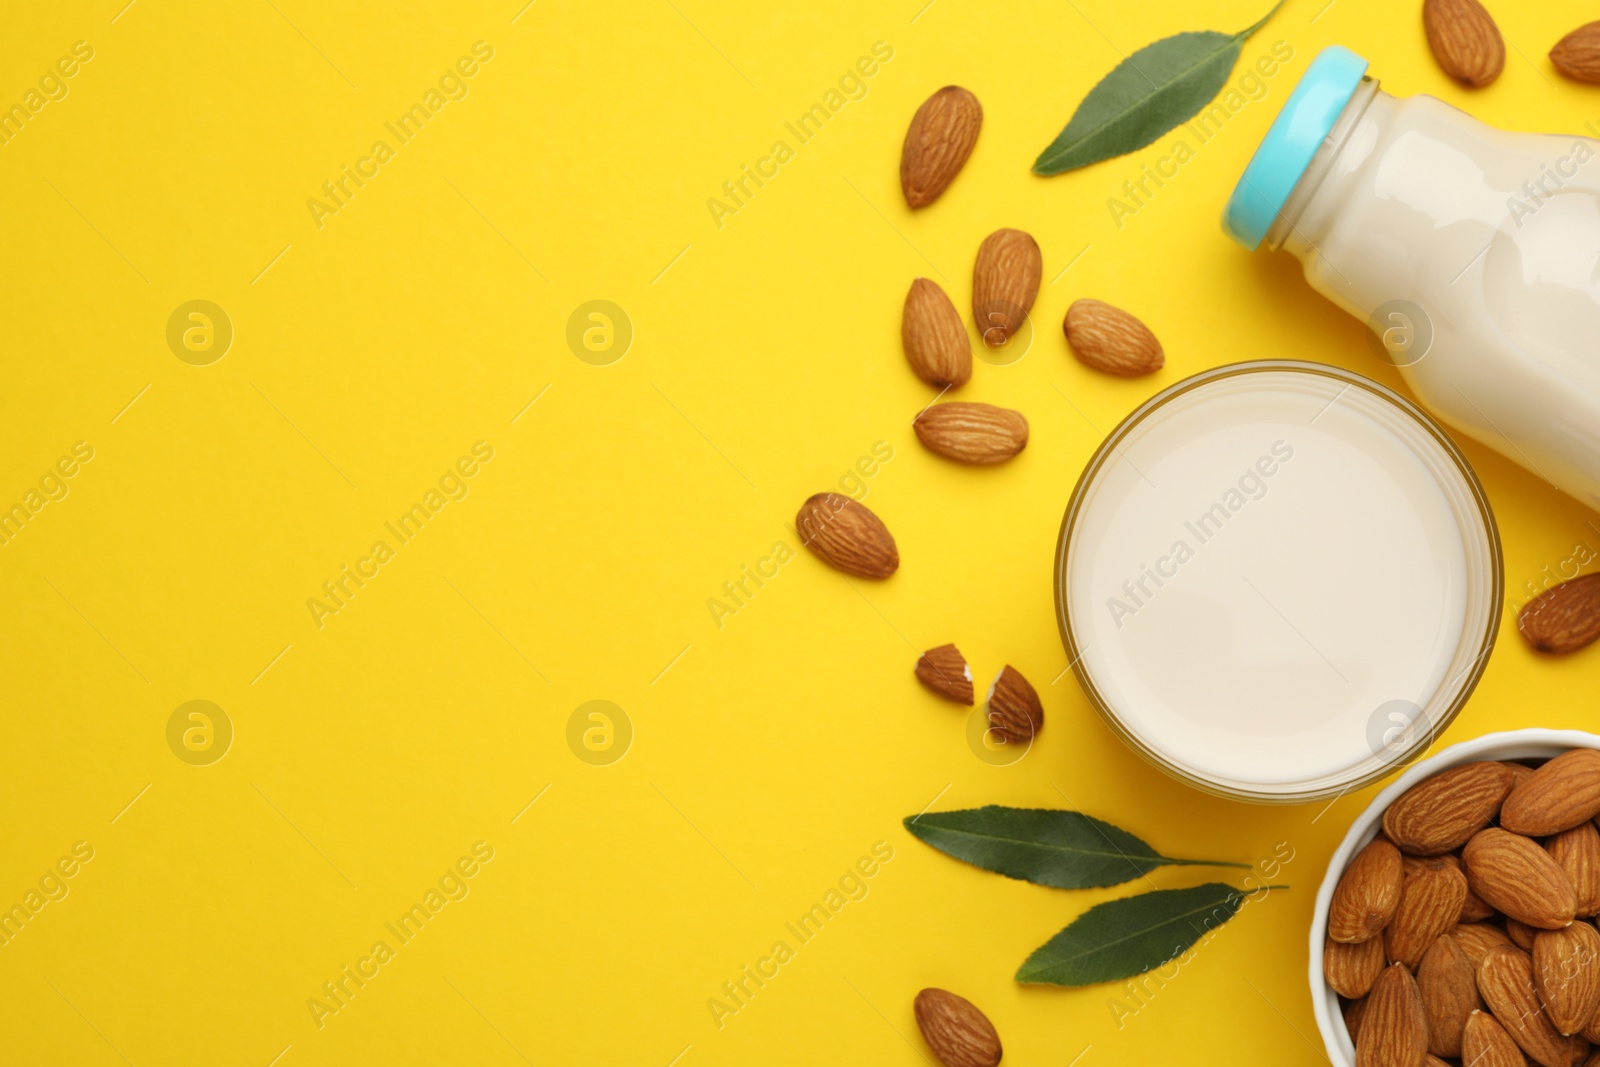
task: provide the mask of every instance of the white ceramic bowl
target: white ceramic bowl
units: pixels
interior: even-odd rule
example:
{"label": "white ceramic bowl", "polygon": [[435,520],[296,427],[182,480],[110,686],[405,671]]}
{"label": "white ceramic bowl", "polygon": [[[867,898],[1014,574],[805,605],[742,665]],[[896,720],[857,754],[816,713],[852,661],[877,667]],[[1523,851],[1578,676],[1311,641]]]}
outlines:
{"label": "white ceramic bowl", "polygon": [[1337,994],[1326,984],[1322,965],[1328,909],[1336,885],[1353,855],[1379,833],[1383,811],[1399,796],[1418,782],[1455,766],[1479,760],[1513,760],[1550,758],[1575,747],[1600,749],[1600,736],[1582,731],[1539,729],[1525,729],[1485,735],[1450,747],[1429,758],[1416,763],[1382,791],[1355,821],[1332,857],[1317,896],[1310,936],[1310,983],[1314,1012],[1329,1058],[1334,1067],[1355,1067],[1355,1050],[1344,1025]]}

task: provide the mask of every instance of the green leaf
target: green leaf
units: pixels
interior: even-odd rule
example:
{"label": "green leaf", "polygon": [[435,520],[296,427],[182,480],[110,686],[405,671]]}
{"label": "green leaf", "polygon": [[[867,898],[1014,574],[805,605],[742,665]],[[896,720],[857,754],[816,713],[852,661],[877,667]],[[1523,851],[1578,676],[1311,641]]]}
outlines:
{"label": "green leaf", "polygon": [[1203,865],[1248,868],[1248,864],[1214,861],[1174,859],[1160,855],[1141,839],[1113,825],[1075,811],[1013,808],[992,805],[981,808],[919,815],[903,820],[907,830],[924,842],[970,864],[1013,878],[1065,889],[1114,886],[1166,865]]}
{"label": "green leaf", "polygon": [[1222,883],[1210,883],[1190,888],[1155,891],[1103,903],[1088,910],[1031,955],[1016,972],[1017,982],[1080,986],[1125,979],[1141,974],[1176,958],[1209,931],[1234,917],[1247,894]]}
{"label": "green leaf", "polygon": [[1194,116],[1223,89],[1241,52],[1244,41],[1264,25],[1283,4],[1282,0],[1265,17],[1244,31],[1231,35],[1214,31],[1180,33],[1145,46],[1123,60],[1088,93],[1064,129],[1036,160],[1032,171],[1042,175],[1052,175],[1138,150]]}

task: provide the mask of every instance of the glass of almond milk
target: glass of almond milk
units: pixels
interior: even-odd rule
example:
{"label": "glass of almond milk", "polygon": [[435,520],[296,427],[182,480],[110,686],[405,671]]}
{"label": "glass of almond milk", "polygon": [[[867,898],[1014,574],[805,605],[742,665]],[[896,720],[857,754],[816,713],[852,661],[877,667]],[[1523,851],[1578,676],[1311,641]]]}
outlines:
{"label": "glass of almond milk", "polygon": [[1294,361],[1258,361],[1217,368],[1177,383],[1148,400],[1111,433],[1087,465],[1071,498],[1058,542],[1055,579],[1058,620],[1067,652],[1085,694],[1115,732],[1153,764],[1200,789],[1235,798],[1263,802],[1300,802],[1336,795],[1381,777],[1420,755],[1457,714],[1482,674],[1495,639],[1504,594],[1500,545],[1491,510],[1476,476],[1450,437],[1418,408],[1378,383],[1334,367]]}

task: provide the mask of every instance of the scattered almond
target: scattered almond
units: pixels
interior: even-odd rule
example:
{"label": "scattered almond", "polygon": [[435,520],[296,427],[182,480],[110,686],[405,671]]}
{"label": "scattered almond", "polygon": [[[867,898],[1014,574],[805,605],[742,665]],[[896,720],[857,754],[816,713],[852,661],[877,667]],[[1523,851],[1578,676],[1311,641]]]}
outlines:
{"label": "scattered almond", "polygon": [[918,993],[914,1001],[914,1015],[925,1040],[944,1067],[995,1067],[1002,1059],[1002,1046],[994,1026],[978,1008],[965,998],[939,988],[927,988]]}
{"label": "scattered almond", "polygon": [[1600,638],[1600,571],[1562,583],[1546,590],[1523,607],[1518,616],[1518,627],[1525,640],[1541,652],[1560,654],[1575,651]]}
{"label": "scattered almond", "polygon": [[974,704],[974,688],[970,666],[954,644],[947,644],[926,651],[919,657],[915,669],[915,675],[925,686],[942,696],[958,703],[970,706]]}
{"label": "scattered almond", "polygon": [[1006,665],[992,684],[988,698],[988,716],[991,732],[1003,738],[1006,742],[1026,745],[1032,741],[1042,727],[1044,715],[1042,705],[1034,688],[1016,668]]}
{"label": "scattered almond", "polygon": [[1535,987],[1550,1019],[1558,1031],[1564,1035],[1573,1035],[1583,1030],[1600,1008],[1600,934],[1587,922],[1575,922],[1562,930],[1541,931],[1537,934],[1532,952],[1532,967]]}
{"label": "scattered almond", "polygon": [[1068,344],[1078,359],[1089,367],[1106,373],[1131,377],[1152,373],[1164,367],[1164,352],[1155,335],[1136,317],[1114,306],[1092,299],[1079,299],[1069,307],[1063,325]]}
{"label": "scattered almond", "polygon": [[1600,913],[1600,833],[1591,821],[1556,834],[1545,842],[1545,848],[1562,868],[1575,890],[1578,916],[1585,917]]}
{"label": "scattered almond", "polygon": [[1513,786],[1513,774],[1504,764],[1483,760],[1453,768],[1425,780],[1405,792],[1384,811],[1382,822],[1385,834],[1404,852],[1424,856],[1446,853],[1458,848],[1491,822]]}
{"label": "scattered almond", "polygon": [[827,564],[852,575],[877,579],[887,578],[896,572],[900,563],[897,548],[892,536],[879,518],[865,506],[841,494],[829,492],[814,495],[805,502],[796,517],[796,528],[802,543]]}
{"label": "scattered almond", "polygon": [[1600,22],[1590,22],[1567,34],[1551,51],[1548,58],[1560,73],[1575,80],[1592,83],[1600,83]]}
{"label": "scattered almond", "polygon": [[1442,859],[1425,860],[1404,880],[1400,905],[1383,933],[1386,954],[1390,961],[1403,963],[1410,970],[1415,971],[1424,955],[1440,937],[1456,925],[1467,890],[1467,880],[1459,869]]}
{"label": "scattered almond", "polygon": [[1480,963],[1484,955],[1495,948],[1503,946],[1511,947],[1513,943],[1499,927],[1484,923],[1460,924],[1453,930],[1452,935],[1475,967]]}
{"label": "scattered almond", "polygon": [[970,379],[972,370],[972,352],[967,330],[953,302],[935,281],[919,277],[913,281],[904,301],[902,317],[902,344],[907,359],[917,376],[929,384],[944,388],[960,387]]}
{"label": "scattered almond", "polygon": [[1462,1048],[1462,1060],[1473,1067],[1526,1067],[1527,1061],[1521,1050],[1502,1025],[1490,1015],[1481,1011],[1474,1011],[1469,1016],[1463,1031]]}
{"label": "scattered almond", "polygon": [[1386,968],[1373,985],[1360,1026],[1356,1042],[1356,1067],[1419,1067],[1426,1052],[1428,1036],[1427,1021],[1418,987],[1410,972],[1402,964],[1393,964]]}
{"label": "scattered almond", "polygon": [[1415,974],[1428,1022],[1428,1051],[1438,1057],[1455,1057],[1461,1055],[1463,1029],[1470,1014],[1483,1006],[1476,987],[1476,968],[1458,942],[1448,934],[1439,936],[1423,956]]}
{"label": "scattered almond", "polygon": [[1403,885],[1403,871],[1400,853],[1393,843],[1380,836],[1363,848],[1352,860],[1341,877],[1332,896],[1328,919],[1328,936],[1339,943],[1357,943],[1370,939],[1383,931],[1399,907]]}
{"label": "scattered almond", "polygon": [[975,95],[960,86],[950,85],[937,91],[921,105],[913,117],[903,145],[899,180],[907,203],[913,210],[930,204],[942,194],[961,170],[974,148],[983,120],[982,107]]}
{"label": "scattered almond", "polygon": [[1364,942],[1349,944],[1334,941],[1326,939],[1323,960],[1323,971],[1329,985],[1341,996],[1356,999],[1366,996],[1378,976],[1384,969],[1386,962],[1382,939],[1372,938]]}
{"label": "scattered almond", "polygon": [[1545,1067],[1570,1067],[1587,1047],[1581,1039],[1560,1035],[1546,1014],[1534,986],[1531,960],[1527,953],[1515,948],[1500,948],[1489,953],[1478,966],[1478,987],[1485,1004],[1524,1053]]}
{"label": "scattered almond", "polygon": [[974,320],[985,344],[991,347],[1001,347],[1022,327],[1035,300],[1042,277],[1042,258],[1038,245],[1028,233],[1014,229],[1000,229],[989,235],[980,246],[973,273],[973,304]]}
{"label": "scattered almond", "polygon": [[914,421],[913,428],[921,442],[931,450],[946,457],[970,464],[987,465],[1000,463],[1018,454],[1027,445],[1029,430],[1026,418],[1019,412],[982,403],[951,402],[928,407]]}
{"label": "scattered almond", "polygon": [[1500,814],[1501,827],[1512,832],[1530,836],[1548,836],[1571,828],[1600,815],[1600,750],[1579,748],[1565,752],[1542,765],[1526,781],[1514,788],[1504,802]]}
{"label": "scattered almond", "polygon": [[1498,828],[1490,828],[1479,832],[1465,846],[1462,857],[1472,891],[1508,917],[1542,929],[1559,929],[1572,921],[1576,911],[1576,897],[1570,881],[1551,856],[1529,838]]}
{"label": "scattered almond", "polygon": [[1451,77],[1471,87],[1482,87],[1494,81],[1502,71],[1505,59],[1504,43],[1493,19],[1478,0],[1424,0],[1423,20],[1429,46],[1442,69]]}

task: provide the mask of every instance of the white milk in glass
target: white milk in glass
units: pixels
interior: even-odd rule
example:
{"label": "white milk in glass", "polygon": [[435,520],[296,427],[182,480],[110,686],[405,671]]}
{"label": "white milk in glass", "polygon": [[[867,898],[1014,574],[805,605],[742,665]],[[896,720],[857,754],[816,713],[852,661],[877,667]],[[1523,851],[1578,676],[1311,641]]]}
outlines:
{"label": "white milk in glass", "polygon": [[1080,482],[1062,538],[1063,628],[1086,692],[1124,738],[1162,767],[1207,789],[1253,799],[1303,799],[1336,791],[1393,766],[1399,735],[1410,745],[1452,717],[1481,670],[1499,610],[1498,542],[1476,481],[1444,434],[1382,387],[1351,374],[1307,364],[1265,363],[1212,371],[1159,394],[1112,435]]}

